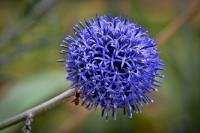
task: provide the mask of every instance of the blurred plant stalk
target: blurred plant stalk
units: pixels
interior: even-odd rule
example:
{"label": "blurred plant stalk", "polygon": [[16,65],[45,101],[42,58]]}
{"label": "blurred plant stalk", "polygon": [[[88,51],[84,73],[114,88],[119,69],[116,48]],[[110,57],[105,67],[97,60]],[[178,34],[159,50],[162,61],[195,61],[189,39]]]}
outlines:
{"label": "blurred plant stalk", "polygon": [[32,26],[38,22],[39,22],[38,20],[44,16],[52,7],[56,5],[60,0],[42,0],[38,2],[37,2],[28,15],[23,19],[22,19],[19,21],[14,25],[6,30],[0,37],[0,48],[4,47],[6,45],[11,41],[19,36],[23,33],[28,29],[32,27]]}
{"label": "blurred plant stalk", "polygon": [[75,91],[74,89],[69,89],[51,99],[32,108],[28,110],[23,112],[20,114],[0,123],[0,130],[1,130],[7,127],[11,126],[27,119],[27,117],[32,116],[32,118],[37,115],[51,108],[60,103],[68,98],[69,98],[74,95]]}
{"label": "blurred plant stalk", "polygon": [[157,35],[156,39],[157,41],[157,46],[158,48],[167,43],[167,41],[175,35],[177,31],[181,29],[184,25],[191,21],[199,12],[200,8],[200,0],[191,0],[191,4],[187,10],[185,10],[185,12],[179,17],[173,21]]}
{"label": "blurred plant stalk", "polygon": [[[22,121],[26,120],[27,116],[32,115],[32,117],[34,117],[43,112],[55,106],[55,105],[60,103],[70,97],[74,95],[75,91],[75,89],[69,89],[47,101],[26,111],[11,118],[0,123],[0,130],[1,130],[8,127],[18,123]],[[160,33],[156,38],[158,46],[158,48],[159,48],[165,44],[174,34],[186,24],[194,18],[197,14],[200,9],[199,7],[200,5],[200,1],[198,0],[194,1],[193,2],[189,8],[179,17],[176,19],[170,24],[165,28]],[[87,117],[82,117],[84,118],[80,120],[85,120],[83,119]],[[65,130],[68,129],[67,126]],[[0,47],[2,46],[1,44]]]}

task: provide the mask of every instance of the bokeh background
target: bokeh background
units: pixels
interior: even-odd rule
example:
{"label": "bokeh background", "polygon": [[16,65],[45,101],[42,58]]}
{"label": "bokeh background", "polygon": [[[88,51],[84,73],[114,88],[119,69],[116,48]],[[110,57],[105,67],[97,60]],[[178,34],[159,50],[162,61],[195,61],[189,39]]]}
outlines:
{"label": "bokeh background", "polygon": [[[149,31],[151,37],[156,37],[168,24],[172,22],[185,11],[187,10],[189,5],[196,0],[1,0],[0,3],[0,121],[4,120],[46,100],[60,93],[68,87],[70,83],[64,79],[66,75],[64,65],[55,61],[63,57],[57,53],[60,49],[59,44],[66,34],[73,34],[72,26],[80,21],[88,19],[97,13],[100,15],[110,12],[114,15],[127,15],[130,19],[134,19],[147,30]],[[162,80],[162,86],[159,91],[152,95],[155,102],[153,104],[144,106],[142,114],[135,114],[133,118],[129,119],[123,116],[121,110],[118,113],[116,122],[111,117],[107,122],[101,118],[100,111],[87,112],[84,107],[77,107],[69,102],[64,102],[52,109],[35,117],[32,126],[32,133],[88,133],[92,132],[97,133],[132,133],[196,133],[200,132],[200,35],[200,13],[183,27],[159,49],[161,57],[165,62],[167,70],[163,73],[168,77]],[[21,123],[1,131],[3,133],[20,133],[22,129],[23,123]]]}

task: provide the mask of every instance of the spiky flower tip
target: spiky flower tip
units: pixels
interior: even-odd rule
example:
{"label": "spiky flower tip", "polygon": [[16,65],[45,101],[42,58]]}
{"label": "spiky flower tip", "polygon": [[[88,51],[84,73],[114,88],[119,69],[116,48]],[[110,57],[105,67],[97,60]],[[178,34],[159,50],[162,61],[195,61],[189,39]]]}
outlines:
{"label": "spiky flower tip", "polygon": [[159,70],[164,70],[160,66],[164,65],[162,61],[158,58],[159,54],[156,50],[156,45],[155,40],[151,39],[146,31],[141,27],[132,22],[130,22],[128,18],[114,17],[110,15],[100,16],[96,15],[96,19],[92,18],[88,21],[85,21],[85,26],[81,22],[77,25],[74,26],[75,39],[70,36],[66,36],[61,45],[63,47],[68,49],[64,50],[61,50],[60,53],[66,55],[67,59],[62,61],[66,62],[66,67],[68,74],[67,79],[71,80],[73,88],[75,89],[79,88],[80,92],[80,98],[83,103],[89,109],[100,107],[102,108],[102,116],[108,119],[108,113],[112,111],[112,115],[116,120],[116,109],[121,108],[126,116],[126,114],[131,118],[134,113],[142,112],[140,109],[143,103],[148,104],[154,102],[147,94],[158,89],[154,88],[159,86],[160,83],[157,77],[162,78],[164,77],[159,72]]}

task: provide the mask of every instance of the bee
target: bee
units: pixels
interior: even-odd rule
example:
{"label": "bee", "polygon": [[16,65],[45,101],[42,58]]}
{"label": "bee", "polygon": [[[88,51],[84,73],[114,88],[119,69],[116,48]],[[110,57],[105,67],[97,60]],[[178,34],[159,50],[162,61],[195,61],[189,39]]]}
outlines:
{"label": "bee", "polygon": [[80,100],[80,90],[77,90],[75,95],[75,99],[71,101],[77,106],[78,104],[79,106]]}

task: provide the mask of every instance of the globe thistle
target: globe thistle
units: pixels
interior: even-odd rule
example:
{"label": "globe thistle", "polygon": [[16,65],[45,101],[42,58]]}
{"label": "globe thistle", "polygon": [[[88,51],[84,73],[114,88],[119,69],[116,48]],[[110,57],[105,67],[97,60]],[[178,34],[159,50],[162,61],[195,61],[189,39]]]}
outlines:
{"label": "globe thistle", "polygon": [[147,94],[158,89],[154,88],[159,86],[160,83],[158,78],[163,78],[163,75],[159,74],[159,70],[164,70],[160,67],[164,63],[158,58],[159,54],[156,50],[156,44],[155,40],[150,38],[147,31],[146,31],[141,27],[132,22],[130,22],[128,18],[114,17],[108,14],[104,16],[96,16],[96,20],[92,17],[90,21],[85,21],[85,25],[81,22],[73,27],[75,36],[75,39],[71,36],[66,36],[62,42],[61,46],[67,49],[59,52],[67,56],[66,60],[64,60],[68,74],[67,79],[72,81],[72,88],[80,90],[80,98],[84,105],[89,109],[100,107],[102,108],[102,116],[105,116],[108,120],[108,113],[112,111],[112,115],[116,120],[116,110],[119,108],[123,109],[124,114],[129,116],[131,118],[134,112],[135,113],[141,112],[142,103],[148,104],[154,102]]}

